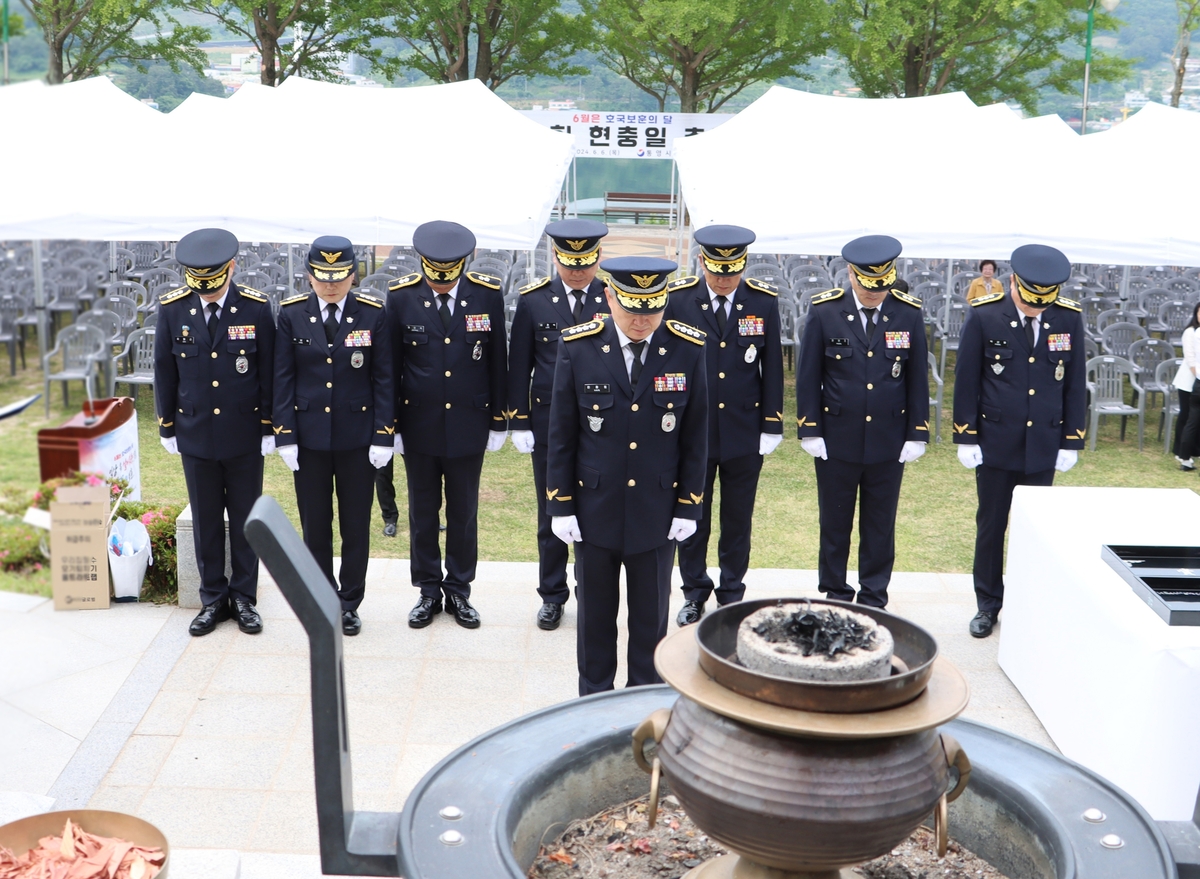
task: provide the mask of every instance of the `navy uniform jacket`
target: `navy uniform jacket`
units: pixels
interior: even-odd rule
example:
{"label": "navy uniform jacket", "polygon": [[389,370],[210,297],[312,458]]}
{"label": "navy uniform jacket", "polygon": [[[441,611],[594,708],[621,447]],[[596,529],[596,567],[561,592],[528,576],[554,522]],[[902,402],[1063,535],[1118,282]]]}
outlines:
{"label": "navy uniform jacket", "polygon": [[672,518],[701,519],[707,456],[707,396],[703,333],[687,325],[665,320],[650,338],[638,388],[631,391],[625,358],[610,320],[594,320],[563,332],[556,364],[550,418],[547,476],[547,513],[552,516],[577,516],[585,542],[631,555],[665,545]]}
{"label": "navy uniform jacket", "polygon": [[315,451],[338,451],[364,448],[371,445],[392,446],[394,430],[394,398],[392,372],[391,341],[382,299],[352,292],[343,301],[343,309],[332,349],[328,347],[323,324],[326,304],[312,293],[282,300],[278,320],[273,419],[277,445],[297,444]]}
{"label": "navy uniform jacket", "polygon": [[953,414],[955,444],[980,444],[984,463],[992,468],[1028,473],[1045,472],[1055,466],[1058,450],[1084,448],[1086,408],[1086,365],[1083,324],[1079,306],[1061,297],[1043,312],[1036,348],[1030,352],[1020,314],[1008,291],[974,299],[962,332],[957,359]]}
{"label": "navy uniform jacket", "polygon": [[726,461],[759,453],[760,433],[783,434],[783,366],[780,321],[776,288],[761,281],[743,278],[733,295],[733,303],[723,336],[719,333],[716,318],[710,306],[711,294],[704,278],[687,277],[671,282],[667,316],[702,329],[708,336],[705,347],[709,393],[709,425],[708,456],[710,460]]}
{"label": "navy uniform jacket", "polygon": [[396,429],[402,433],[405,450],[440,457],[457,457],[484,453],[489,431],[506,429],[505,406],[507,365],[503,300],[497,279],[474,272],[463,273],[455,293],[456,298],[450,332],[444,330],[435,295],[421,275],[412,274],[397,280],[389,288],[388,315],[393,343],[394,372],[397,378]]}
{"label": "navy uniform jacket", "polygon": [[271,434],[272,383],[275,327],[269,302],[262,293],[230,283],[215,337],[211,338],[206,325],[206,305],[198,294],[185,287],[162,295],[155,332],[155,394],[160,437],[176,437],[181,454],[217,461],[260,451],[262,436]]}
{"label": "navy uniform jacket", "polygon": [[[521,289],[509,339],[508,380],[508,415],[512,430],[534,430],[536,442],[546,443],[553,381],[560,332],[578,323],[573,319],[566,288],[559,276],[544,278]],[[581,309],[581,322],[591,321],[597,313],[607,314],[607,305],[604,295],[604,283],[593,279],[586,292]]]}
{"label": "navy uniform jacket", "polygon": [[797,367],[797,421],[799,438],[823,437],[829,458],[863,465],[898,460],[905,441],[929,441],[929,402],[927,348],[920,299],[894,290],[881,304],[873,339],[868,349],[866,333],[852,294],[836,289],[813,298],[807,317]]}

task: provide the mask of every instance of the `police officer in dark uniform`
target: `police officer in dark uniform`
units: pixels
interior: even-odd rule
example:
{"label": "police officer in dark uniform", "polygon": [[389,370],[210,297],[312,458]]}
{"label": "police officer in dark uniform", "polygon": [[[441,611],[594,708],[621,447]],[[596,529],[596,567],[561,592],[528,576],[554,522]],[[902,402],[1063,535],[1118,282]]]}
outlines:
{"label": "police officer in dark uniform", "polygon": [[[243,527],[253,504],[262,493],[263,457],[275,450],[270,418],[271,408],[275,325],[266,295],[232,283],[231,276],[239,243],[232,233],[219,229],[203,229],[185,235],[176,246],[176,258],[184,268],[185,287],[162,294],[155,336],[155,396],[161,442],[170,454],[181,454],[192,514],[202,609],[189,626],[191,635],[205,635],[232,615],[243,633],[261,632],[262,620],[255,609],[258,573],[257,557],[244,537]],[[227,512],[232,578],[225,579],[225,516]]]}
{"label": "police officer in dark uniform", "polygon": [[[423,224],[414,231],[413,246],[421,258],[422,273],[405,276],[390,284],[388,311],[398,392],[395,449],[404,456],[408,493],[412,580],[421,597],[408,616],[411,628],[426,627],[445,606],[461,627],[478,628],[481,617],[469,601],[478,555],[477,511],[484,452],[500,450],[507,436],[505,405],[507,364],[503,299],[498,278],[464,270],[467,257],[475,250],[476,238],[468,229],[454,222],[436,221]],[[444,492],[446,508],[446,563],[444,576],[439,544],[439,516]]]}
{"label": "police officer in dark uniform", "polygon": [[973,570],[978,612],[969,625],[969,634],[981,638],[991,634],[1003,602],[1003,550],[1013,490],[1016,485],[1051,486],[1055,471],[1065,472],[1075,465],[1086,434],[1086,363],[1080,304],[1059,295],[1060,286],[1070,278],[1071,264],[1061,251],[1045,245],[1023,245],[1012,252],[1010,290],[975,299],[963,328],[957,360],[953,415],[954,437],[961,463],[975,470],[978,498],[976,547]]}
{"label": "police officer in dark uniform", "polygon": [[662,316],[668,301],[667,280],[677,264],[660,258],[626,257],[604,261],[600,268],[611,275],[605,294],[612,318],[590,321],[563,331],[556,364],[550,418],[546,493],[554,533],[566,543],[576,542],[578,617],[577,651],[580,696],[613,688],[617,667],[617,621],[620,568],[626,571],[628,612],[628,686],[661,682],[653,665],[654,649],[666,632],[675,542],[693,535],[703,509],[708,430],[708,399],[704,355],[705,332]]}
{"label": "police officer in dark uniform", "polygon": [[569,593],[567,574],[568,547],[554,535],[546,508],[545,485],[550,404],[560,331],[606,313],[603,282],[595,279],[601,254],[600,240],[608,233],[608,227],[600,222],[574,219],[552,223],[545,228],[553,243],[557,272],[554,278],[545,277],[522,288],[510,334],[508,381],[508,406],[513,445],[522,453],[531,453],[538,510],[539,594],[544,602],[537,615],[537,626],[548,631],[558,628]]}
{"label": "police officer in dark uniform", "polygon": [[676,620],[680,626],[698,622],[715,587],[707,571],[707,549],[711,529],[713,488],[719,475],[721,485],[718,604],[723,606],[743,599],[751,545],[751,523],[763,456],[772,453],[783,438],[783,360],[777,288],[765,282],[742,278],[754,232],[740,226],[714,225],[695,230],[693,237],[700,247],[704,278],[689,277],[671,282],[667,316],[702,329],[709,335],[705,348],[709,394],[709,439],[703,511],[696,534],[679,545],[679,566],[686,600]]}
{"label": "police officer in dark uniform", "polygon": [[904,465],[923,455],[929,434],[928,409],[927,347],[920,300],[895,288],[901,243],[891,236],[871,235],[850,241],[841,252],[848,265],[851,290],[833,289],[812,299],[797,364],[797,425],[803,449],[815,458],[820,523],[819,590],[834,599],[852,601],[855,594],[847,582],[847,564],[856,500],[859,505],[858,603],[884,608],[895,556],[895,519]]}
{"label": "police officer in dark uniform", "polygon": [[[391,340],[382,299],[350,291],[355,279],[356,260],[352,242],[341,236],[323,236],[312,242],[308,256],[308,276],[314,292],[283,299],[279,313],[273,415],[278,452],[293,472],[304,541],[332,585],[339,582],[343,634],[356,636],[362,628],[358,612],[364,596],[370,540],[369,535],[375,469],[384,466],[393,455],[394,411]],[[337,580],[333,571],[333,496],[336,490],[343,559]]]}

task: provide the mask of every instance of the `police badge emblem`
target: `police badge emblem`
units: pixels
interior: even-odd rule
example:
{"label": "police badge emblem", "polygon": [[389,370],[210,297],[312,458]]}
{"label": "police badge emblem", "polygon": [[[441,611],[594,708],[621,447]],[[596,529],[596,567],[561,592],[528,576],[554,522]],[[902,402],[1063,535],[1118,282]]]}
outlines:
{"label": "police badge emblem", "polygon": [[892,367],[891,374],[893,378],[898,378],[901,374],[902,365],[900,359],[898,358],[894,362]]}
{"label": "police badge emblem", "polygon": [[244,356],[238,356],[235,361],[235,369],[240,374],[245,374],[248,370],[248,358]]}
{"label": "police badge emblem", "polygon": [[1056,381],[1062,381],[1065,374],[1065,369],[1063,360],[1059,360],[1055,370],[1054,376]]}
{"label": "police badge emblem", "polygon": [[557,304],[560,300],[561,299],[557,296],[552,296],[551,300],[553,304]]}
{"label": "police badge emblem", "polygon": [[474,361],[480,361],[482,354],[482,345],[481,341],[476,341],[471,356]]}
{"label": "police badge emblem", "polygon": [[352,368],[361,368],[365,360],[363,352],[360,350],[355,350],[351,355],[350,361]]}
{"label": "police badge emblem", "polygon": [[588,416],[588,420],[590,428],[593,432],[600,432],[604,418],[600,416]]}
{"label": "police badge emblem", "polygon": [[745,362],[748,364],[755,362],[757,355],[757,346],[752,344],[747,349],[744,358]]}
{"label": "police badge emblem", "polygon": [[309,317],[311,323],[316,323],[318,319],[314,316],[310,316],[310,319]]}
{"label": "police badge emblem", "polygon": [[999,362],[995,362],[990,365],[995,375],[999,376],[1003,372],[1005,368],[1004,364]]}
{"label": "police badge emblem", "polygon": [[197,310],[196,308],[192,308],[189,313],[193,316],[197,314]]}
{"label": "police badge emblem", "polygon": [[670,432],[674,430],[677,422],[677,418],[674,412],[668,412],[663,415],[661,424],[664,432]]}

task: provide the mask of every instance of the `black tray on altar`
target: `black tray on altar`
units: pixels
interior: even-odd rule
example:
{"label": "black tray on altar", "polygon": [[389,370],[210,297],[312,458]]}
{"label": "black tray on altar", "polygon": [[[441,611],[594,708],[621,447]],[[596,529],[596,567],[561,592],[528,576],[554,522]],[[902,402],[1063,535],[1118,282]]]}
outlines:
{"label": "black tray on altar", "polygon": [[1170,626],[1200,626],[1200,547],[1116,545],[1102,545],[1101,556],[1131,587],[1136,594]]}

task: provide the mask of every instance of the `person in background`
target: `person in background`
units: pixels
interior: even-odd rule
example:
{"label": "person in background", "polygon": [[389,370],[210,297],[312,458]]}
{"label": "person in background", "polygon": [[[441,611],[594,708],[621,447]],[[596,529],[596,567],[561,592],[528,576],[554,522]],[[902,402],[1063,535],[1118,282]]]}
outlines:
{"label": "person in background", "polygon": [[1002,292],[1002,284],[995,276],[996,263],[992,260],[988,259],[979,262],[979,270],[982,276],[972,280],[967,292],[967,301],[969,302],[979,297],[990,295],[997,292]]}
{"label": "person in background", "polygon": [[1200,401],[1193,395],[1200,390],[1200,384],[1196,383],[1197,369],[1200,369],[1200,326],[1200,303],[1196,304],[1190,319],[1182,334],[1181,342],[1183,354],[1182,362],[1173,382],[1177,392],[1180,410],[1175,428],[1174,454],[1181,470],[1192,471],[1196,469],[1193,459],[1197,440],[1200,436]]}

